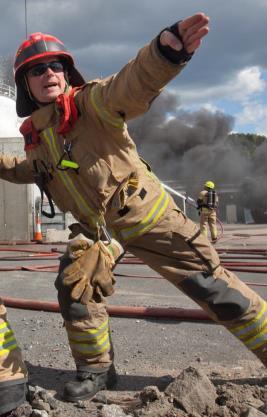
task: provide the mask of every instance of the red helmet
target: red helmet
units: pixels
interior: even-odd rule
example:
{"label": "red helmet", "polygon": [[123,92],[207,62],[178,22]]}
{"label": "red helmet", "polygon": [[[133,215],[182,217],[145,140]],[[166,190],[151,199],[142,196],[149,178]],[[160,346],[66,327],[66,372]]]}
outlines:
{"label": "red helmet", "polygon": [[25,71],[29,63],[37,59],[45,57],[54,57],[52,56],[60,57],[66,64],[66,68],[69,78],[71,86],[81,86],[86,82],[74,66],[74,61],[72,55],[66,49],[62,41],[51,35],[38,32],[30,35],[20,46],[16,54],[14,65],[14,70],[15,80],[17,87],[17,92],[16,107],[18,116],[23,117],[29,116],[32,112],[38,108],[35,102],[31,99],[25,86],[24,77]]}

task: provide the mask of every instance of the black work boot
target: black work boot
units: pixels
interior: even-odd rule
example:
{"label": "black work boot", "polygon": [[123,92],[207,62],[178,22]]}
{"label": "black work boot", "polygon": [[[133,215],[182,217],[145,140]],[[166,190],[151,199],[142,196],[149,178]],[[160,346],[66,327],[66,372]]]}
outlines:
{"label": "black work boot", "polygon": [[116,383],[117,377],[114,365],[112,364],[109,368],[101,369],[86,370],[82,371],[77,370],[77,376],[76,381],[72,381],[65,384],[63,396],[66,401],[72,402],[76,402],[80,400],[88,400],[92,398],[98,391],[112,388]]}

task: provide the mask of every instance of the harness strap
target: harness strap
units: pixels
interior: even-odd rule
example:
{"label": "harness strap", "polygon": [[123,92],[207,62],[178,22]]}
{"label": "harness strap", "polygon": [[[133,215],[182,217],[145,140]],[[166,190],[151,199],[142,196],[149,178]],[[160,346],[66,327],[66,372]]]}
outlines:
{"label": "harness strap", "polygon": [[24,150],[26,151],[34,148],[39,144],[40,140],[39,134],[38,132],[33,125],[31,117],[28,117],[28,118],[24,120],[19,129],[24,138]]}
{"label": "harness strap", "polygon": [[[47,183],[51,178],[48,172],[44,172],[43,170],[39,170],[38,167],[37,160],[33,160],[33,164],[35,171],[35,182],[38,187],[39,187],[41,195],[41,213],[45,216],[49,218],[51,218],[55,217],[55,212],[54,205],[53,203],[51,194],[47,187]],[[43,210],[43,200],[44,194],[45,194],[48,200],[50,208],[50,213],[47,212]],[[40,161],[45,169],[47,170],[43,161]]]}

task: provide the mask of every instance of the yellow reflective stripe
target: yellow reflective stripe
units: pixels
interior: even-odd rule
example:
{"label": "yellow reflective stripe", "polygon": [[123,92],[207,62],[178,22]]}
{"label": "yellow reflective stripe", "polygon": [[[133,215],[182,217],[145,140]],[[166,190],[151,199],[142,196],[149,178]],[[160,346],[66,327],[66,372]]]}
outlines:
{"label": "yellow reflective stripe", "polygon": [[[67,172],[65,171],[58,170],[59,175],[68,192],[73,198],[75,202],[79,209],[87,215],[89,214],[89,223],[95,226],[99,223],[99,218],[94,212],[81,195],[76,188]],[[47,128],[43,133],[45,139],[48,145],[55,164],[55,166],[60,158],[60,156],[56,146],[55,139],[52,128]]]}
{"label": "yellow reflective stripe", "polygon": [[121,116],[116,117],[109,113],[105,107],[104,107],[102,98],[101,97],[101,93],[100,86],[96,85],[91,89],[90,94],[90,99],[94,109],[100,117],[102,119],[110,124],[115,127],[121,129],[124,127],[124,121]]}
{"label": "yellow reflective stripe", "polygon": [[69,340],[72,351],[73,350],[82,354],[92,356],[102,353],[110,348],[109,334],[105,334],[104,337],[94,344],[83,343],[79,343],[71,340]]}
{"label": "yellow reflective stripe", "polygon": [[4,356],[9,354],[10,352],[11,351],[17,348],[17,345],[12,345],[14,346],[11,346],[6,349],[1,350],[0,348],[0,356]]}
{"label": "yellow reflective stripe", "polygon": [[109,334],[108,331],[104,331],[106,332],[99,333],[98,335],[87,335],[89,334],[78,335],[74,333],[70,334],[68,334],[69,341],[70,341],[74,343],[80,343],[84,342],[89,344],[92,345],[100,343],[101,340]]}
{"label": "yellow reflective stripe", "polygon": [[9,322],[2,322],[4,323],[0,324],[0,331],[2,334],[2,330],[9,329],[10,329],[10,325]]}
{"label": "yellow reflective stripe", "polygon": [[128,228],[122,229],[119,232],[124,240],[127,240],[133,237],[139,236],[145,233],[151,226],[151,225],[155,224],[167,208],[169,201],[169,196],[161,186],[161,194],[157,201],[144,219],[136,225]]}
{"label": "yellow reflective stripe", "polygon": [[14,343],[15,342],[16,344],[16,340],[13,334],[11,334],[10,337],[6,337],[3,342],[3,343],[0,344],[0,350],[1,348],[5,348],[7,347],[6,344],[7,346],[10,342]]}
{"label": "yellow reflective stripe", "polygon": [[6,337],[14,334],[12,330],[11,329],[9,330],[4,333],[0,333],[0,344],[1,346],[1,341],[5,339]]}
{"label": "yellow reflective stripe", "polygon": [[259,333],[255,336],[243,342],[250,350],[255,350],[263,345],[267,342],[267,329],[265,326],[265,329],[260,333]]}
{"label": "yellow reflective stripe", "polygon": [[265,301],[261,310],[257,316],[247,323],[244,324],[239,326],[230,328],[229,330],[237,337],[241,339],[242,339],[250,335],[250,333],[254,332],[256,330],[258,331],[262,329],[262,327],[266,324],[267,312],[267,304]]}
{"label": "yellow reflective stripe", "polygon": [[0,343],[0,356],[6,355],[7,354],[12,350],[16,349],[18,346],[17,347],[17,342],[14,336],[12,334],[11,337],[5,339],[3,343]]}
{"label": "yellow reflective stripe", "polygon": [[97,333],[99,330],[107,327],[109,320],[110,319],[106,319],[98,328],[87,330],[91,333]]}
{"label": "yellow reflective stripe", "polygon": [[260,333],[259,332],[267,326],[267,316],[263,322],[262,321],[258,323],[254,324],[254,326],[257,325],[257,327],[253,328],[249,330],[250,329],[245,329],[241,332],[240,330],[239,334],[235,334],[235,336],[242,340],[246,339],[256,333],[256,335]]}
{"label": "yellow reflective stripe", "polygon": [[73,341],[85,340],[90,341],[96,341],[102,337],[104,333],[108,334],[108,320],[106,320],[102,325],[95,329],[89,329],[85,331],[77,331],[79,332],[73,331],[68,331],[68,337]]}

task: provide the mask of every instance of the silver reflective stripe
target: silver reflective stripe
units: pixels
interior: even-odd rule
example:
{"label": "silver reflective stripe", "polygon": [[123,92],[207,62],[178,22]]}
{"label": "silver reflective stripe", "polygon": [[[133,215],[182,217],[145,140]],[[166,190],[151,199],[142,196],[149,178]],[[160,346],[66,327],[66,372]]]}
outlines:
{"label": "silver reflective stripe", "polygon": [[235,326],[229,329],[235,336],[242,339],[243,338],[248,336],[252,333],[256,334],[255,333],[255,330],[260,332],[266,323],[267,313],[267,303],[265,302],[264,301],[261,309],[257,316],[248,322],[245,323],[239,326]]}
{"label": "silver reflective stripe", "polygon": [[109,327],[108,326],[108,320],[106,320],[99,328],[93,329],[89,329],[85,331],[81,332],[69,331],[68,329],[68,335],[69,339],[73,341],[73,342],[86,341],[90,342],[99,340],[100,339],[106,334],[108,334]]}
{"label": "silver reflective stripe", "polygon": [[103,338],[92,344],[75,342],[75,341],[69,339],[71,349],[76,352],[78,352],[86,356],[94,356],[102,353],[106,351],[110,348],[110,345],[109,334],[106,334]]}
{"label": "silver reflective stripe", "polygon": [[13,332],[8,322],[5,322],[0,325],[0,356],[7,355],[8,355],[10,351],[16,349],[18,346]]}
{"label": "silver reflective stripe", "polygon": [[267,327],[262,333],[257,335],[253,338],[244,342],[247,347],[251,350],[255,350],[265,344],[267,340]]}
{"label": "silver reflective stripe", "polygon": [[235,336],[241,339],[247,337],[247,335],[254,333],[255,333],[255,330],[258,331],[265,325],[267,324],[267,309],[262,316],[257,320],[251,323],[251,322],[246,325],[245,328],[239,329],[238,331],[234,331],[232,332],[236,335]]}
{"label": "silver reflective stripe", "polygon": [[0,327],[0,335],[8,331],[12,331],[12,330],[8,322],[5,322],[1,324]]}
{"label": "silver reflective stripe", "polygon": [[0,353],[1,355],[1,351],[8,350],[6,351],[13,350],[10,348],[14,348],[17,347],[17,343],[15,338],[13,337],[12,337],[9,339],[7,338],[4,343],[0,343]]}
{"label": "silver reflective stripe", "polygon": [[261,310],[256,317],[243,325],[228,329],[237,337],[251,350],[255,350],[265,344],[267,339],[267,303],[264,302]]}

